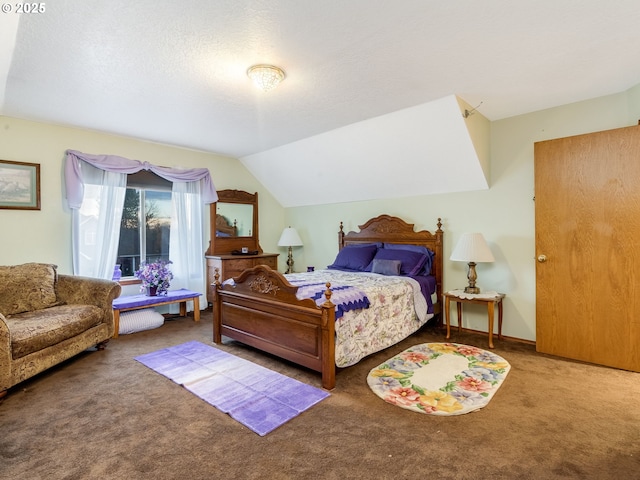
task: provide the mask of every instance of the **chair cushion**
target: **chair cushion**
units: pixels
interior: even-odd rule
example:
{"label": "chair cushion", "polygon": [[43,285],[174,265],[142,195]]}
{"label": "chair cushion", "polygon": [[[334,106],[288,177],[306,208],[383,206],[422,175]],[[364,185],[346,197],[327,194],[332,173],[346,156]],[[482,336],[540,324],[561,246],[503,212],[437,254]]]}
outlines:
{"label": "chair cushion", "polygon": [[0,266],[0,312],[6,316],[17,314],[33,310],[40,310],[57,304],[55,285],[57,277],[56,265],[37,263],[28,263],[14,266]]}
{"label": "chair cushion", "polygon": [[11,335],[12,358],[16,359],[51,346],[78,335],[99,324],[103,317],[103,312],[99,307],[92,305],[62,305],[36,311],[32,311],[14,315],[6,319]]}

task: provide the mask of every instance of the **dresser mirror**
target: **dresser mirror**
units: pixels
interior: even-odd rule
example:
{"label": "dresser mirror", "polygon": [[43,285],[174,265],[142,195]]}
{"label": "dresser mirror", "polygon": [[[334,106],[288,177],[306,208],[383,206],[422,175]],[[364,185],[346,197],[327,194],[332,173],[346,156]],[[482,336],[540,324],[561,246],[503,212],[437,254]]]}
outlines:
{"label": "dresser mirror", "polygon": [[226,237],[230,236],[247,237],[251,237],[253,230],[253,205],[218,202],[216,205],[216,229],[215,233],[216,237]]}
{"label": "dresser mirror", "polygon": [[218,195],[218,202],[210,205],[210,246],[205,254],[210,255],[230,254],[235,251],[240,252],[263,252],[259,245],[258,226],[258,196],[257,192],[253,194],[239,190],[219,190]]}
{"label": "dresser mirror", "polygon": [[265,265],[274,270],[278,269],[278,253],[264,253],[259,243],[258,224],[258,194],[237,190],[222,190],[217,192],[219,198],[217,203],[211,204],[210,209],[210,244],[205,256],[207,276],[207,298],[208,304],[212,304],[214,300],[214,284],[217,275],[219,281],[238,276],[245,270],[260,265]]}

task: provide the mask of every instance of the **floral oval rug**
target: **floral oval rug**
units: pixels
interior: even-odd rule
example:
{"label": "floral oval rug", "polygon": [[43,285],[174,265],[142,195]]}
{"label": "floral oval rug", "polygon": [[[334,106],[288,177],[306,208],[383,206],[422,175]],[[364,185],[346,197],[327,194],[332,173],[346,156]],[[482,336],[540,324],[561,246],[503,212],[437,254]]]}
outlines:
{"label": "floral oval rug", "polygon": [[432,415],[458,415],[475,411],[487,405],[506,377],[511,367],[505,359],[493,353],[473,346],[451,343],[427,343],[414,346],[404,351],[370,371],[366,381],[373,392],[387,402],[409,410]]}

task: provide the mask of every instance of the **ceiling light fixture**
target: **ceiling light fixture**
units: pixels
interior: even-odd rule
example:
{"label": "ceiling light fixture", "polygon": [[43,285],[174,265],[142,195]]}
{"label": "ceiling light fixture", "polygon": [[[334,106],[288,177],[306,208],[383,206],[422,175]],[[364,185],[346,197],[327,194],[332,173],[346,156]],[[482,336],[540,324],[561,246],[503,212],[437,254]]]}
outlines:
{"label": "ceiling light fixture", "polygon": [[265,92],[269,91],[276,87],[285,77],[285,72],[281,69],[275,66],[262,64],[260,65],[254,65],[247,70],[248,77],[253,81],[256,86]]}

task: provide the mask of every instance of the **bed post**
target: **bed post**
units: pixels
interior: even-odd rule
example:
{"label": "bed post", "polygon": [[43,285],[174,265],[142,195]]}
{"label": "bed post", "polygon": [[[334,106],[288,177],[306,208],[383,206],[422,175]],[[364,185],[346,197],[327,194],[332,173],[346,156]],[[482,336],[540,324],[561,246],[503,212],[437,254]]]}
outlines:
{"label": "bed post", "polygon": [[443,261],[444,255],[443,238],[443,234],[441,218],[439,216],[437,223],[437,229],[435,233],[436,240],[435,245],[436,262],[434,264],[432,273],[436,279],[436,292],[437,300],[436,307],[433,312],[438,316],[437,323],[441,328],[444,326],[443,318],[444,312],[442,307],[443,299]]}
{"label": "bed post", "polygon": [[[443,240],[443,234],[441,218],[438,218],[437,227],[438,227],[435,233],[436,238],[435,253],[437,258],[444,259]],[[443,286],[443,261],[437,261],[435,264],[436,269],[435,276],[437,280],[436,292],[438,296],[438,302],[442,302]]]}
{"label": "bed post", "polygon": [[340,223],[338,235],[338,251],[340,251],[344,246],[344,237],[343,222],[341,221]]}
{"label": "bed post", "polygon": [[322,359],[321,363],[322,375],[322,387],[328,390],[335,389],[336,377],[335,350],[335,306],[330,300],[332,293],[330,289],[330,283],[325,284],[327,288],[324,294],[326,299],[322,306],[322,321],[321,325],[322,335]]}
{"label": "bed post", "polygon": [[222,328],[221,319],[221,303],[220,298],[218,294],[218,290],[221,286],[220,279],[220,273],[218,268],[216,266],[215,270],[213,287],[212,291],[213,295],[213,302],[212,306],[213,312],[213,342],[217,344],[222,343],[221,326]]}

